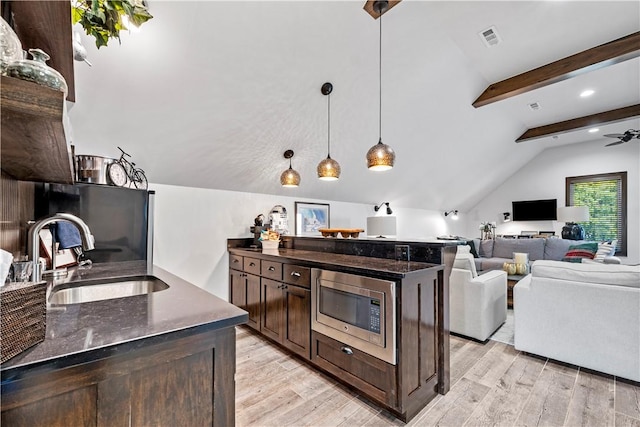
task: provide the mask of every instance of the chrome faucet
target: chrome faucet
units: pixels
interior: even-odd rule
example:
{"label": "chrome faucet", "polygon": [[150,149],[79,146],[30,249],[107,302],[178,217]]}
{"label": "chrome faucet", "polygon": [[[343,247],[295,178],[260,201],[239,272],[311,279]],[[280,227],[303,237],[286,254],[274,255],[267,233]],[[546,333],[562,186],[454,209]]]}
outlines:
{"label": "chrome faucet", "polygon": [[80,233],[82,241],[83,250],[87,251],[94,249],[94,239],[88,226],[83,220],[74,215],[66,213],[58,213],[49,217],[40,220],[34,223],[29,230],[28,237],[28,249],[29,259],[33,261],[32,275],[31,279],[34,283],[42,280],[42,270],[39,262],[40,246],[40,239],[39,232],[46,226],[56,222],[65,220],[70,222],[76,226]]}

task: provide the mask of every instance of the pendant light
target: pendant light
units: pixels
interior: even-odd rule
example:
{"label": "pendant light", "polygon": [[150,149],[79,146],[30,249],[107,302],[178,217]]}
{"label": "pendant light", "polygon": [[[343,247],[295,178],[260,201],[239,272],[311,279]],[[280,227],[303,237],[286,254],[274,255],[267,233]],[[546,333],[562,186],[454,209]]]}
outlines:
{"label": "pendant light", "polygon": [[366,156],[368,168],[374,171],[385,171],[393,168],[395,160],[395,154],[392,148],[382,142],[381,134],[382,112],[382,25],[382,16],[384,12],[388,7],[388,1],[375,1],[373,7],[375,11],[379,14],[380,26],[379,35],[380,33],[379,58],[379,142],[369,149]]}
{"label": "pendant light", "polygon": [[317,169],[318,179],[326,181],[335,181],[339,179],[341,168],[337,161],[331,158],[330,153],[330,95],[333,89],[332,83],[327,82],[322,85],[321,89],[321,93],[327,97],[328,103],[328,130],[327,137],[328,153],[327,158],[323,160],[318,164]]}
{"label": "pendant light", "polygon": [[294,155],[294,150],[286,150],[284,153],[284,158],[289,160],[290,164],[289,168],[282,173],[280,179],[281,185],[284,187],[298,187],[300,182],[300,174],[292,168],[291,159]]}

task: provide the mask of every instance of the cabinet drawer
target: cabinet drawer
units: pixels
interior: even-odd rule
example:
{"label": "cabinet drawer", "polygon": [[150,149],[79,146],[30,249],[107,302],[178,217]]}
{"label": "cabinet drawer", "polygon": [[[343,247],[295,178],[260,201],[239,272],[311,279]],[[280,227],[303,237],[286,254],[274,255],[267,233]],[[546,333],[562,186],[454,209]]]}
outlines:
{"label": "cabinet drawer", "polygon": [[304,287],[308,289],[310,288],[310,268],[297,266],[290,264],[283,264],[283,281],[290,284],[293,284]]}
{"label": "cabinet drawer", "polygon": [[278,281],[282,280],[282,263],[264,260],[261,260],[261,276],[269,278]]}
{"label": "cabinet drawer", "polygon": [[229,267],[236,270],[243,270],[243,257],[241,256],[230,254],[229,257]]}
{"label": "cabinet drawer", "polygon": [[260,275],[260,260],[255,258],[245,257],[244,260],[244,271],[251,274]]}
{"label": "cabinet drawer", "polygon": [[316,332],[312,330],[312,362],[365,393],[374,399],[392,408],[397,407],[397,398],[395,378],[396,367],[350,346]]}

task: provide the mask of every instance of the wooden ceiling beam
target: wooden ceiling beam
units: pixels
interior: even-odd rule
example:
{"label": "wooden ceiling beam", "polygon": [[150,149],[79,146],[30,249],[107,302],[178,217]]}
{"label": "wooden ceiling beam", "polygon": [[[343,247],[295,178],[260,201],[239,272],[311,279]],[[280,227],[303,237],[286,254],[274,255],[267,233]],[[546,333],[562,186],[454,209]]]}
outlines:
{"label": "wooden ceiling beam", "polygon": [[640,104],[637,104],[621,108],[569,120],[529,129],[516,140],[517,143],[565,133],[602,124],[619,122],[634,117],[640,117]]}
{"label": "wooden ceiling beam", "polygon": [[640,56],[640,31],[607,43],[581,52],[518,75],[490,85],[485,90],[472,104],[476,108],[483,106],[562,81],[582,74],[591,71],[618,63]]}

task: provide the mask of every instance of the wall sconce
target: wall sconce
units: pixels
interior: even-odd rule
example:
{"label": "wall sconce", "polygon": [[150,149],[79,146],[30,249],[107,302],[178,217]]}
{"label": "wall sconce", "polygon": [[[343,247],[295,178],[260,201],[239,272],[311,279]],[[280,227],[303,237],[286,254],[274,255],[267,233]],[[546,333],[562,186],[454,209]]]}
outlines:
{"label": "wall sconce", "polygon": [[510,214],[511,216],[510,212],[504,212],[503,214],[504,222],[509,222],[511,221]]}
{"label": "wall sconce", "polygon": [[387,206],[386,210],[386,214],[391,215],[393,212],[389,205],[389,202],[382,202],[380,205],[374,206],[374,209],[377,213],[383,205],[385,205]]}
{"label": "wall sconce", "polygon": [[451,215],[451,219],[454,220],[458,220],[458,210],[452,210],[444,212],[444,216],[446,217],[449,215]]}
{"label": "wall sconce", "polygon": [[289,159],[290,163],[289,168],[282,173],[280,179],[281,185],[284,187],[298,187],[300,182],[300,176],[298,172],[292,169],[291,163],[291,159],[294,155],[294,150],[286,150],[284,153],[284,158]]}

